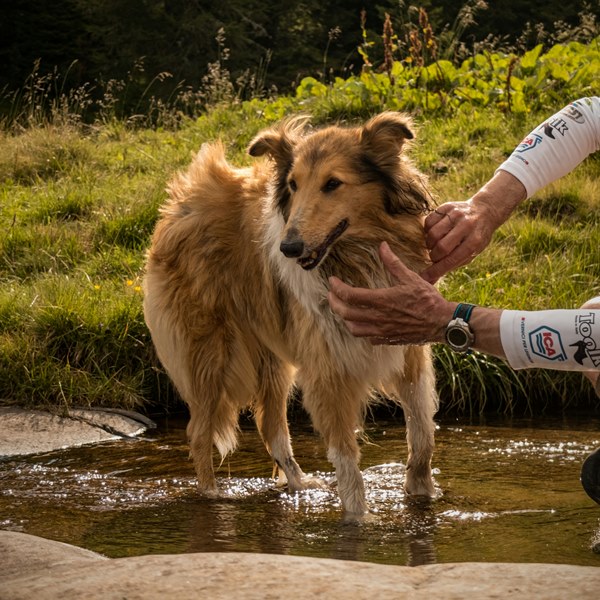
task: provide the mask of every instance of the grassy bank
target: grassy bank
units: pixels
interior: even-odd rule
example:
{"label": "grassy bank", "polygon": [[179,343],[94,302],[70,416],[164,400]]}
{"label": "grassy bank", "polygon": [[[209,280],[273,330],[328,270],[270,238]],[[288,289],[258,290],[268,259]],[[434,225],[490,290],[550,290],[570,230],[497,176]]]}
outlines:
{"label": "grassy bank", "polygon": [[[380,100],[363,104],[357,110],[339,105],[341,96],[332,88],[323,96],[314,89],[298,97],[235,103],[210,109],[197,119],[179,119],[176,128],[141,128],[113,118],[84,126],[70,118],[41,121],[19,130],[0,133],[0,400],[2,404],[58,408],[71,405],[98,405],[166,410],[177,406],[177,398],[155,358],[142,313],[141,280],[145,253],[169,176],[189,162],[191,154],[206,140],[223,138],[233,162],[248,163],[245,146],[258,130],[287,112],[309,110],[318,122],[334,118],[354,119],[388,106]],[[447,276],[440,285],[447,298],[498,307],[535,309],[579,306],[589,297],[600,294],[600,160],[597,155],[529,201],[497,233],[491,246],[471,265]],[[550,114],[547,107],[507,113],[506,106],[488,103],[484,106],[431,111],[413,107],[419,135],[412,152],[416,163],[430,177],[432,190],[439,201],[468,198],[533,126]],[[462,358],[441,347],[435,349],[440,391],[445,409],[468,412],[589,407],[594,405],[592,389],[576,375],[545,371],[513,372],[500,361],[477,354]],[[571,99],[565,89],[552,100],[556,110]]]}

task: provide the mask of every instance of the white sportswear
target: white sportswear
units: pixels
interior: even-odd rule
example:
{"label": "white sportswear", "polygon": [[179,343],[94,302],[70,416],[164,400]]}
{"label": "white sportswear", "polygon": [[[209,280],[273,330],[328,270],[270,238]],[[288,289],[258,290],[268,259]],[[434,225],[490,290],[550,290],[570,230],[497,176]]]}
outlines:
{"label": "white sportswear", "polygon": [[523,183],[526,189],[528,198],[541,188],[569,173],[590,154],[600,149],[600,97],[591,97],[577,100],[562,109],[532,131],[515,149],[511,155],[498,169],[509,172]]}
{"label": "white sportswear", "polygon": [[[575,310],[520,311],[504,310],[501,315],[500,322],[501,340],[506,358],[513,369],[532,368],[532,367],[574,371],[600,370],[600,309],[580,309]],[[600,305],[600,297],[593,299]]]}
{"label": "white sportswear", "polygon": [[[509,364],[516,369],[536,367],[578,371],[600,370],[600,309],[582,309],[576,310],[521,311],[506,310],[501,314],[500,326],[501,342]],[[589,155],[600,149],[600,97],[581,98],[568,105],[533,130],[519,145],[498,170],[505,170],[521,181],[526,189],[528,198],[541,188],[570,172]],[[599,298],[595,298],[591,301],[600,305]],[[600,260],[600,253],[594,260]]]}

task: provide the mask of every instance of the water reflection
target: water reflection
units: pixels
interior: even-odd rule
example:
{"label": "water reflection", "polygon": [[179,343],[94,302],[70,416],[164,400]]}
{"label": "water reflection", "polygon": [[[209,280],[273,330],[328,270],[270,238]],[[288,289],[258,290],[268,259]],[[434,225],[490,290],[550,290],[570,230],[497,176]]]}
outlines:
{"label": "water reflection", "polygon": [[372,514],[362,522],[343,520],[334,482],[319,439],[308,430],[294,433],[296,453],[306,471],[317,475],[330,484],[329,489],[290,494],[274,487],[269,459],[254,429],[244,430],[239,451],[220,468],[219,479],[223,493],[220,499],[210,500],[197,497],[193,469],[188,460],[183,423],[161,429],[155,439],[120,442],[0,462],[0,528],[28,532],[86,547],[114,557],[151,553],[235,551],[293,554],[406,565],[418,565],[469,560],[552,562],[600,565],[600,556],[590,551],[591,539],[598,530],[600,508],[587,498],[579,483],[579,468],[586,455],[600,443],[595,423],[580,428],[536,427],[526,423],[517,426],[449,424],[440,426],[434,463],[440,498],[430,503],[413,502],[403,494],[404,464],[406,449],[403,426],[391,423],[368,428],[369,442],[363,449],[364,479]]}

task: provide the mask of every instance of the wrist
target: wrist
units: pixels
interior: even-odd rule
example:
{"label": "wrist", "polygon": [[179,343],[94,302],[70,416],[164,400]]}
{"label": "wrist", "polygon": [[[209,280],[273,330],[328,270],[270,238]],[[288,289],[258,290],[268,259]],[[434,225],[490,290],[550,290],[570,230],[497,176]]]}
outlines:
{"label": "wrist", "polygon": [[453,316],[458,305],[457,302],[444,301],[446,302],[435,311],[438,316],[437,321],[438,325],[434,333],[433,338],[431,341],[435,343],[446,343],[446,330],[450,321],[453,319]]}
{"label": "wrist", "polygon": [[475,305],[466,303],[459,303],[456,308],[452,316],[452,319],[448,322],[445,333],[445,341],[450,348],[456,352],[463,353],[469,353],[475,342],[475,336],[473,331],[469,322],[471,318],[473,311],[476,307]]}
{"label": "wrist", "polygon": [[519,204],[526,198],[527,194],[525,187],[516,177],[506,171],[498,170],[490,181],[485,184],[470,200],[478,209],[486,214],[486,221],[491,222],[494,230],[504,223]]}

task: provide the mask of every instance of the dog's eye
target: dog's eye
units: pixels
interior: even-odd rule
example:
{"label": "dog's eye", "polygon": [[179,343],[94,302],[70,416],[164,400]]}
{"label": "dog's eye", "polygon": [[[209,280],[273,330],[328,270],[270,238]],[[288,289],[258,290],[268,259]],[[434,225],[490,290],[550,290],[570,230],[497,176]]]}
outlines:
{"label": "dog's eye", "polygon": [[291,190],[294,192],[297,190],[297,184],[295,180],[293,179],[291,179],[288,184]]}
{"label": "dog's eye", "polygon": [[326,183],[323,188],[323,191],[327,193],[327,192],[331,192],[337,189],[342,183],[339,179],[334,178],[330,178]]}

